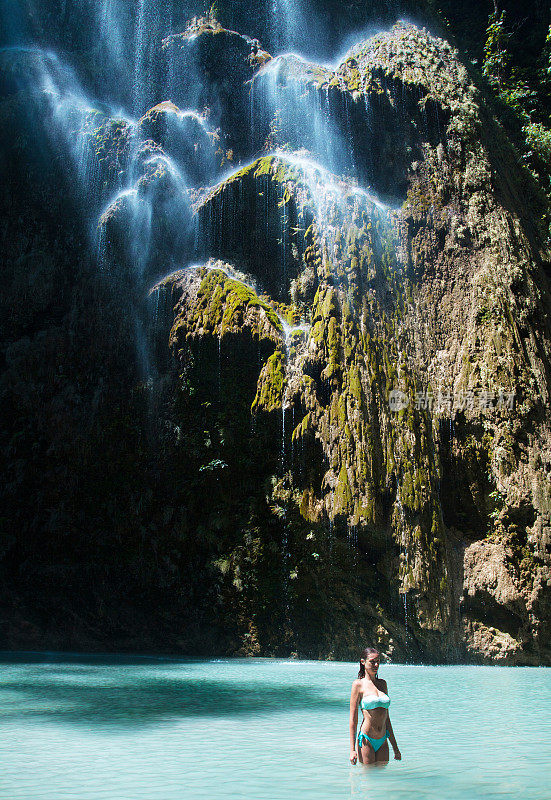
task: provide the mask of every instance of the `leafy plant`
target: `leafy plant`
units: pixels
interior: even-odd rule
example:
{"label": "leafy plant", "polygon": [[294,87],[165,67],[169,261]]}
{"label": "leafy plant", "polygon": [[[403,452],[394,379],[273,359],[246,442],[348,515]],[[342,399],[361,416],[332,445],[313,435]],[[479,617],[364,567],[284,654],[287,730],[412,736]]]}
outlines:
{"label": "leafy plant", "polygon": [[218,459],[214,459],[207,464],[200,467],[199,472],[211,472],[220,469],[224,469],[228,467],[227,463],[222,460]]}
{"label": "leafy plant", "polygon": [[[487,29],[482,70],[501,101],[510,109],[520,124],[520,141],[521,157],[541,186],[546,195],[551,209],[551,133],[549,109],[546,96],[551,86],[551,25],[549,27],[544,45],[535,68],[526,68],[520,69],[512,65],[514,52],[511,33],[506,27],[506,19],[504,11],[498,16],[497,11],[490,15]],[[549,230],[549,238],[551,241],[551,224]]]}
{"label": "leafy plant", "polygon": [[510,36],[505,27],[505,13],[503,10],[498,18],[496,13],[492,13],[489,18],[489,23],[486,32],[486,41],[484,47],[483,73],[488,79],[492,86],[498,90],[503,88],[511,58],[507,48]]}

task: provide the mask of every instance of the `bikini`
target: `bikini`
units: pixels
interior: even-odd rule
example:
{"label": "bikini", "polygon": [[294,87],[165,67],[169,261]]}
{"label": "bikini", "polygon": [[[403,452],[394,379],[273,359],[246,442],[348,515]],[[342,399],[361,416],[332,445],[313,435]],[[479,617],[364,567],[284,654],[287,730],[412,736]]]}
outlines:
{"label": "bikini", "polygon": [[[390,698],[385,693],[381,693],[363,696],[360,703],[360,707],[363,711],[368,710],[372,710],[379,707],[388,709],[390,702]],[[376,753],[388,738],[388,732],[387,730],[382,738],[373,738],[364,733],[360,730],[358,734],[358,745],[360,749],[363,745],[364,741],[370,744]]]}

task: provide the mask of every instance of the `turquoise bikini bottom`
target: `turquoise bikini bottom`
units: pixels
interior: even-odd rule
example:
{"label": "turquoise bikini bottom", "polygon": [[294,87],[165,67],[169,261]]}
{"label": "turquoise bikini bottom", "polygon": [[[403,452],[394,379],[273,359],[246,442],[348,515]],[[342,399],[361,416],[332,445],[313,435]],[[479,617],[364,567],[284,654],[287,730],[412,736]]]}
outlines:
{"label": "turquoise bikini bottom", "polygon": [[375,753],[376,753],[388,738],[388,731],[385,731],[385,735],[383,737],[375,739],[360,731],[358,734],[358,746],[361,748],[365,742],[371,745]]}

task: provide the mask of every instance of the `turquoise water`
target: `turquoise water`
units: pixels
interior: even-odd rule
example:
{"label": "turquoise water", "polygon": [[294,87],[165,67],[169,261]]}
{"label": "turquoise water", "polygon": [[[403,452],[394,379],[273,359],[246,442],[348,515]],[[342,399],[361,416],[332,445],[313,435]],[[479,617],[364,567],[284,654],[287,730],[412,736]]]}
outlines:
{"label": "turquoise water", "polygon": [[262,659],[194,661],[47,656],[4,658],[0,667],[0,797],[12,800],[172,800],[212,798],[267,800],[362,798],[434,800],[522,798],[526,800],[551,799],[551,670],[525,668],[383,666],[379,673],[390,683],[391,717],[404,760],[381,768],[350,767],[348,760],[348,704],[351,683],[357,672],[356,664]]}

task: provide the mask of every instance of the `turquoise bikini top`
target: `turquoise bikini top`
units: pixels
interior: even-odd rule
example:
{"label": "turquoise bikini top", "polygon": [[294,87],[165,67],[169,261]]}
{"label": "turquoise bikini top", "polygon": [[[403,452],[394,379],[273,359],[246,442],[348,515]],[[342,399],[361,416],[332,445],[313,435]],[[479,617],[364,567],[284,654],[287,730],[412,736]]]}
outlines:
{"label": "turquoise bikini top", "polygon": [[376,694],[364,695],[361,700],[360,707],[363,710],[372,710],[376,708],[388,708],[390,704],[390,699],[388,695],[382,692]]}

